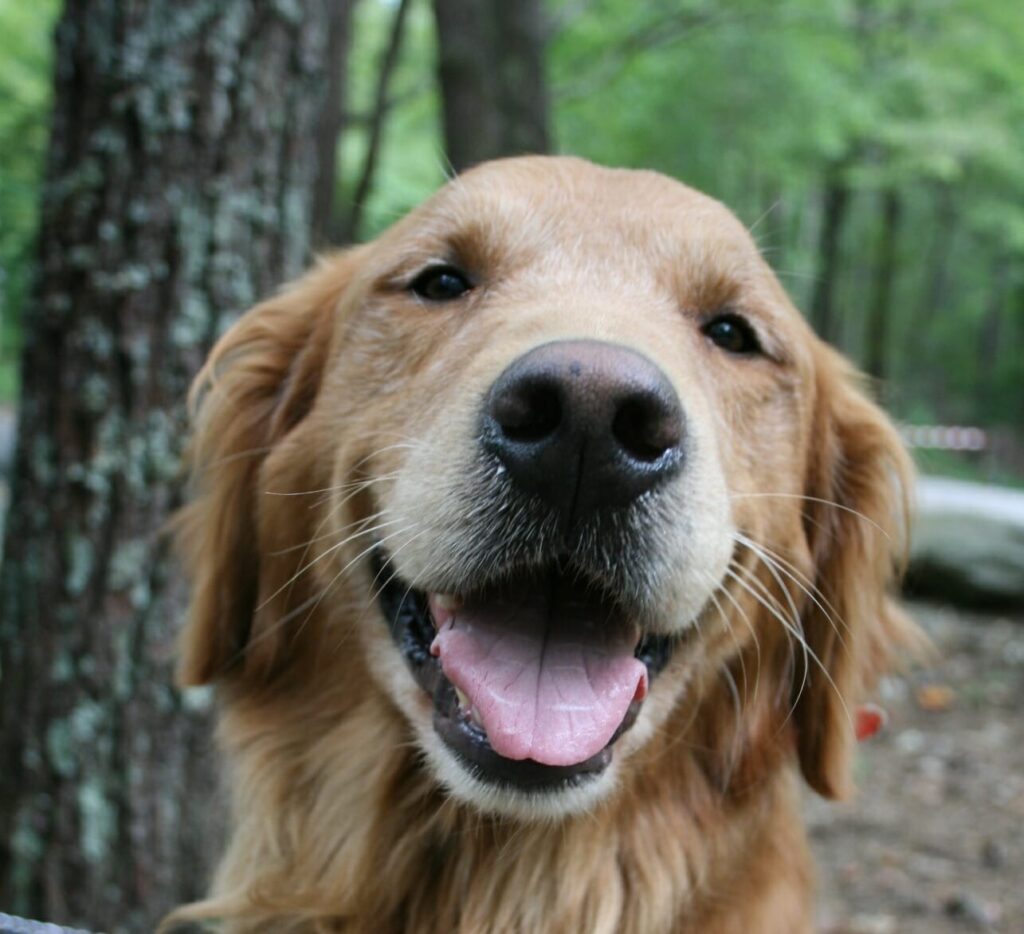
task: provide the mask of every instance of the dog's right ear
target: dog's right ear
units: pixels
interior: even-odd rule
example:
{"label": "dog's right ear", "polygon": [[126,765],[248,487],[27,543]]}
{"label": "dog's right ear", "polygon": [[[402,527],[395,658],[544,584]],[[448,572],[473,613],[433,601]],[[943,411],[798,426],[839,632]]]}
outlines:
{"label": "dog's right ear", "polygon": [[177,543],[190,575],[191,597],[189,618],[180,645],[177,679],[184,686],[210,682],[242,665],[247,673],[268,670],[278,651],[274,632],[250,643],[257,608],[269,582],[261,580],[259,476],[267,455],[301,423],[314,404],[345,291],[358,265],[359,249],[331,258],[274,297],[247,312],[219,340],[193,384],[190,395],[193,435],[187,457],[192,480],[191,501],[177,516]]}

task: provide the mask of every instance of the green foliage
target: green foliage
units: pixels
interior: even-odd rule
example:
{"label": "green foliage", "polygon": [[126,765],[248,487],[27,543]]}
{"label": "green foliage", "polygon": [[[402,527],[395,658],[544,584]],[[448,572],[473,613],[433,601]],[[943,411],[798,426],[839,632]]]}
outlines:
{"label": "green foliage", "polygon": [[0,401],[10,399],[16,390],[18,320],[31,280],[33,246],[38,214],[39,190],[48,132],[48,119],[51,96],[51,33],[59,7],[57,0],[0,0]]}
{"label": "green foliage", "polygon": [[[446,168],[440,129],[440,101],[435,82],[435,38],[432,8],[427,0],[413,3],[406,23],[401,59],[391,82],[389,108],[375,186],[370,195],[361,230],[357,231],[360,239],[370,239],[425,198],[445,180]],[[354,37],[350,51],[348,100],[345,109],[353,118],[341,141],[340,164],[344,204],[350,202],[363,166],[369,134],[367,125],[375,95],[380,61],[389,38],[396,5],[392,0],[361,0],[355,8]]]}
{"label": "green foliage", "polygon": [[[840,272],[834,283],[841,347],[856,359],[866,361],[870,307],[880,266],[884,195],[897,191],[901,217],[895,239],[895,278],[886,333],[888,381],[884,395],[897,414],[908,419],[1012,426],[1024,436],[1024,364],[1017,349],[1024,340],[1024,22],[1016,0],[675,0],[549,0],[551,29],[547,60],[558,148],[611,164],[651,167],[676,176],[724,200],[749,224],[799,306],[808,309],[818,273],[823,194],[828,179],[840,180],[851,192],[842,231]],[[49,96],[49,34],[58,3],[0,0],[0,302],[7,350],[28,279]],[[441,142],[434,23],[430,0],[415,0],[409,14],[400,62],[393,77],[377,174],[358,235],[370,238],[436,188],[446,174]],[[339,204],[349,204],[362,170],[379,67],[394,17],[396,0],[359,0],[350,50],[347,125],[340,149]]]}
{"label": "green foliage", "polygon": [[1018,349],[1024,334],[1024,65],[1024,19],[1015,0],[782,0],[769,4],[756,0],[593,0],[552,0],[557,30],[549,58],[557,105],[560,148],[613,164],[653,167],[672,174],[724,200],[754,229],[763,249],[800,306],[807,308],[817,272],[822,193],[828,178],[837,176],[850,190],[850,207],[842,233],[842,263],[835,289],[841,318],[841,346],[856,359],[865,360],[867,312],[879,266],[883,193],[896,190],[902,210],[895,248],[897,273],[886,331],[890,382],[884,394],[899,416],[1024,428],[1024,373]]}

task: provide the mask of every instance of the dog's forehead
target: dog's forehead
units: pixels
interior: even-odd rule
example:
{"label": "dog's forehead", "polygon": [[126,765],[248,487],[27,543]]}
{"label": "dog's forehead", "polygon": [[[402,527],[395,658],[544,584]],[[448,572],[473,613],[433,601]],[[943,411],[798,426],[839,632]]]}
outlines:
{"label": "dog's forehead", "polygon": [[496,248],[528,241],[552,246],[559,244],[607,251],[641,249],[648,257],[710,248],[756,259],[757,250],[745,228],[725,206],[707,195],[654,171],[606,168],[573,157],[526,157],[486,163],[449,182],[426,206],[436,223],[489,241]]}

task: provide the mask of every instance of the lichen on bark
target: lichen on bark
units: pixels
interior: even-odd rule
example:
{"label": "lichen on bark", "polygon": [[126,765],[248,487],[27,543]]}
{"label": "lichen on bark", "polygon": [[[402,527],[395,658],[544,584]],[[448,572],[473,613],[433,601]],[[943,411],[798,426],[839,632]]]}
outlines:
{"label": "lichen on bark", "polygon": [[181,498],[179,461],[187,431],[183,403],[188,383],[214,340],[232,319],[308,262],[317,122],[327,74],[326,43],[329,2],[174,0],[76,0],[68,3],[56,31],[56,93],[42,207],[37,284],[25,318],[22,396],[0,586],[0,831],[0,904],[15,912],[109,931],[148,930],[167,907],[201,892],[216,844],[209,834],[217,824],[207,731],[208,692],[179,693],[169,686],[174,637],[183,608],[183,589],[159,531]]}

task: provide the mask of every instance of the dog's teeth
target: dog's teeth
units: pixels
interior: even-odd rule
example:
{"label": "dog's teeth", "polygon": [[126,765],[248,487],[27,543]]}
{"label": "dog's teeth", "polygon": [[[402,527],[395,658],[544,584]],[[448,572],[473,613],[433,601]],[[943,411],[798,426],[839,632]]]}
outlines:
{"label": "dog's teeth", "polygon": [[474,704],[470,709],[470,716],[471,722],[482,729],[484,728],[481,716],[479,711]]}
{"label": "dog's teeth", "polygon": [[470,709],[471,705],[468,696],[460,689],[456,686],[455,690],[460,708],[465,711]]}
{"label": "dog's teeth", "polygon": [[462,598],[454,594],[438,593],[434,595],[437,606],[446,611],[456,611],[462,604]]}

